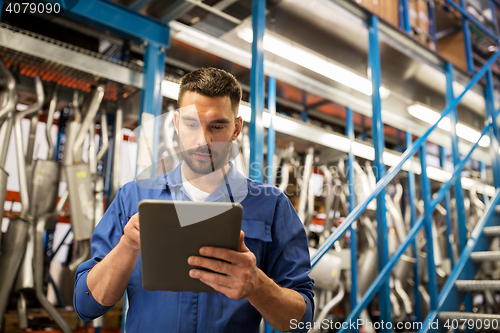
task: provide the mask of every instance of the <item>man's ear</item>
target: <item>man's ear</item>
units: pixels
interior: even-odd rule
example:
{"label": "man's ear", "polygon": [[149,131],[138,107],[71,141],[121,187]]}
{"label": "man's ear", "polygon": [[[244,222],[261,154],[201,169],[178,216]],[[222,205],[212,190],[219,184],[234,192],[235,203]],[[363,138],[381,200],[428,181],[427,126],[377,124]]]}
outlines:
{"label": "man's ear", "polygon": [[235,128],[232,139],[233,141],[237,139],[241,132],[242,131],[243,123],[242,117],[237,117],[235,121]]}
{"label": "man's ear", "polygon": [[179,111],[174,111],[174,119],[173,117],[175,129],[177,134],[178,134],[179,123],[180,115]]}

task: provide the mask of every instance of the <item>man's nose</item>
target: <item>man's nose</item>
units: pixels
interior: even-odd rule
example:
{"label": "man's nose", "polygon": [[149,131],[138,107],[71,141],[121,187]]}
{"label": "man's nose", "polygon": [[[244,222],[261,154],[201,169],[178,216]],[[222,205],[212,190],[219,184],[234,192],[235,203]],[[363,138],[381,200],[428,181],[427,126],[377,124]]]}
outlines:
{"label": "man's nose", "polygon": [[211,141],[211,139],[209,131],[208,131],[201,126],[200,126],[199,130],[196,133],[196,142],[197,146],[207,146]]}

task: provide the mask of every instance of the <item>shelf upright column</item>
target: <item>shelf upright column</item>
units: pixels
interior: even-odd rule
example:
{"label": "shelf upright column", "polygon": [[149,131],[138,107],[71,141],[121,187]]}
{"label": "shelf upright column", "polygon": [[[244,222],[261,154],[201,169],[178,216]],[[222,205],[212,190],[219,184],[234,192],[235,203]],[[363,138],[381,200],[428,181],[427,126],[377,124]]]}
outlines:
{"label": "shelf upright column", "polygon": [[408,4],[408,0],[399,0],[399,25],[400,29],[404,30],[407,34],[411,34],[411,26],[409,16]]}
{"label": "shelf upright column", "polygon": [[[458,255],[460,256],[467,243],[467,237],[466,214],[464,200],[464,192],[462,186],[461,179],[459,176],[454,185],[455,199],[455,203],[457,218],[458,236],[459,248],[460,252]],[[458,121],[458,116],[456,108],[450,112],[449,116],[451,128],[450,131],[450,135],[452,143],[452,157],[454,166],[458,165],[460,161],[460,155],[458,145],[458,137],[456,131],[456,125]],[[453,74],[453,66],[448,61],[444,67],[446,78],[446,103],[449,105],[455,98],[453,88],[453,83],[454,79]],[[470,313],[472,310],[472,300],[469,292],[464,299],[465,311]]]}
{"label": "shelf upright column", "polygon": [[494,124],[489,128],[490,144],[490,153],[492,157],[492,168],[494,184],[495,188],[500,188],[500,166],[499,143],[499,131],[498,126],[495,119],[493,119],[495,111],[494,90],[493,76],[490,68],[486,73],[486,86],[485,91],[486,113],[486,121]]}
{"label": "shelf upright column", "polygon": [[274,186],[275,176],[274,162],[275,148],[275,133],[273,121],[276,114],[276,79],[270,76],[268,79],[268,109],[270,116],[270,122],[267,133],[267,153],[266,180],[267,184]]}
{"label": "shelf upright column", "polygon": [[[462,14],[461,13],[462,19],[462,26],[464,37],[465,50],[466,54],[467,67],[468,71],[470,74],[474,74],[474,66],[472,48],[472,44],[470,31],[469,22],[466,17]],[[465,11],[467,11],[466,6],[466,0],[460,0],[460,4],[461,8]]]}
{"label": "shelf upright column", "polygon": [[[165,75],[165,49],[154,42],[149,42],[146,47],[144,58],[143,87],[141,95],[141,109],[139,117],[139,127],[137,143],[137,155],[136,178],[142,170],[140,169],[150,163],[141,161],[143,155],[149,156],[151,167],[150,173],[153,178],[156,174],[156,161],[158,158],[158,144],[160,132],[160,117],[162,113],[162,105],[163,97],[161,91],[162,82]],[[126,333],[126,316],[128,309],[128,296],[125,290],[122,319],[122,333]],[[144,131],[143,135],[146,140],[141,141],[141,127],[143,126],[151,131]],[[142,141],[145,144],[141,145]]]}
{"label": "shelf upright column", "polygon": [[[453,271],[454,266],[453,245],[452,247],[453,240],[452,217],[451,204],[450,193],[448,190],[445,195],[444,205],[447,213],[445,217],[446,226],[447,244],[447,249],[451,264],[451,268]],[[440,153],[440,164],[441,168],[445,169],[446,159],[446,155],[444,147],[440,145],[439,149]]]}
{"label": "shelf upright column", "polygon": [[[381,72],[379,42],[378,29],[378,17],[372,14],[368,19],[369,45],[368,55],[369,59],[369,66],[371,71],[372,93],[372,107],[373,109],[372,122],[373,144],[375,149],[374,169],[377,182],[385,175],[385,165],[383,161],[383,153],[385,148],[383,126],[381,114],[382,109],[381,104],[380,90],[381,84]],[[385,188],[377,197],[377,209],[376,214],[378,238],[378,266],[380,272],[389,260],[388,247],[388,235],[386,213]],[[379,292],[379,300],[381,314],[380,320],[386,322],[391,322],[391,312],[390,293],[389,278],[382,285]],[[386,327],[380,332],[387,332],[391,331]]]}
{"label": "shelf upright column", "polygon": [[[356,206],[354,175],[354,170],[353,165],[354,159],[354,155],[352,151],[352,145],[355,139],[353,116],[353,112],[351,108],[346,108],[346,135],[349,139],[351,143],[347,159],[347,177],[349,196],[348,195],[349,209],[350,214]],[[357,262],[357,222],[353,222],[349,230],[350,232],[351,267],[351,300],[350,298],[351,306],[351,312],[357,304],[358,294]],[[357,333],[359,329],[354,328],[351,333]],[[354,322],[359,318],[353,318]]]}
{"label": "shelf upright column", "polygon": [[[466,244],[467,240],[466,215],[464,203],[464,194],[460,177],[455,183],[454,187],[455,193],[457,217],[457,221],[459,238],[459,245],[460,251],[461,253]],[[456,165],[460,162],[460,156],[458,146],[458,137],[456,133],[456,125],[458,121],[457,110],[455,109],[450,112],[449,116],[451,127],[450,133],[452,144],[452,154],[453,164]],[[447,87],[446,92],[446,103],[450,104],[455,98],[453,90],[453,67],[450,62],[445,64],[446,83]]]}
{"label": "shelf upright column", "polygon": [[420,177],[421,187],[421,194],[424,204],[424,224],[426,240],[427,269],[428,273],[428,290],[430,298],[430,311],[436,311],[438,307],[438,295],[437,278],[435,262],[433,235],[432,229],[433,219],[433,212],[431,209],[431,194],[430,181],[427,174],[427,164],[426,160],[427,156],[427,142],[423,142],[419,150],[420,154],[421,173]]}
{"label": "shelf upright column", "polygon": [[252,21],[253,31],[252,54],[251,81],[251,90],[250,94],[251,106],[252,111],[249,132],[250,145],[249,178],[259,182],[263,182],[263,141],[264,131],[262,117],[264,106],[264,85],[265,81],[264,76],[264,46],[265,16],[266,4],[265,0],[252,0]]}
{"label": "shelf upright column", "polygon": [[[411,229],[415,224],[417,215],[416,206],[416,194],[415,175],[413,170],[414,160],[412,156],[411,160],[410,169],[408,173],[408,198],[409,202],[408,205],[411,214],[410,223]],[[415,237],[412,243],[414,254],[414,258],[415,260],[413,273],[414,275],[414,295],[420,295],[419,287],[420,285],[419,262],[418,251],[417,238]],[[420,297],[415,297],[415,312],[416,322],[422,322],[421,303]],[[410,132],[406,132],[406,150],[411,149],[413,145],[412,135]]]}
{"label": "shelf upright column", "polygon": [[165,49],[153,42],[149,42],[146,47],[144,58],[144,70],[143,87],[141,95],[141,109],[139,119],[138,148],[136,172],[136,176],[147,167],[151,166],[150,173],[153,178],[156,174],[156,163],[158,159],[158,143],[159,139],[161,122],[159,118],[162,113],[162,105],[163,97],[161,92],[161,88],[165,73]]}

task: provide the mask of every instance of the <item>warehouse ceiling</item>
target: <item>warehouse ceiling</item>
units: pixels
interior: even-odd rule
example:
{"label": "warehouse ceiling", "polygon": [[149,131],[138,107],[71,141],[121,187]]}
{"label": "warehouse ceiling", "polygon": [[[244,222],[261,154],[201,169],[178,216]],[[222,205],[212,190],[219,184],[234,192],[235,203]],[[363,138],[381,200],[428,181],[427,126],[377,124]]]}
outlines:
{"label": "warehouse ceiling", "polygon": [[[114,0],[124,5],[165,22],[174,22],[175,26],[202,32],[207,35],[196,41],[186,41],[181,38],[178,30],[172,28],[172,41],[167,53],[167,73],[178,78],[186,72],[204,66],[212,66],[226,69],[234,74],[246,87],[246,98],[248,98],[250,71],[246,62],[209,47],[204,47],[210,37],[250,53],[250,44],[238,37],[238,32],[244,27],[251,27],[251,0],[206,0],[201,3],[197,0]],[[267,0],[267,12],[266,31],[306,48],[338,64],[363,77],[368,77],[367,55],[368,45],[367,30],[362,21],[338,5],[339,0]],[[406,107],[416,101],[426,104],[437,110],[445,108],[445,75],[430,65],[417,60],[408,52],[391,44],[388,38],[381,38],[382,84],[392,92],[389,97],[383,100],[384,121],[404,131],[409,130],[420,136],[428,125],[410,116]],[[371,114],[369,97],[317,73],[270,53],[266,53],[266,59],[274,63],[333,90],[335,94],[320,94],[306,82],[282,80],[278,81],[278,101],[282,107],[296,114],[309,106],[311,120],[326,122],[337,131],[342,131],[344,117],[343,106],[350,105],[341,96],[347,96],[369,106],[353,110],[368,116]],[[10,24],[113,57],[121,57],[124,49],[130,49],[129,61],[141,65],[143,46],[111,35],[98,29],[63,17],[42,25],[35,19],[30,22],[16,22],[15,18],[4,14],[2,21],[7,20]],[[478,127],[484,122],[484,100],[477,93],[468,94],[459,107],[460,121]],[[362,132],[370,128],[370,121],[356,116],[357,129]],[[447,141],[448,137],[444,132],[433,140],[439,142]],[[399,133],[394,129],[388,136],[399,141]],[[73,30],[59,29],[60,25]]]}

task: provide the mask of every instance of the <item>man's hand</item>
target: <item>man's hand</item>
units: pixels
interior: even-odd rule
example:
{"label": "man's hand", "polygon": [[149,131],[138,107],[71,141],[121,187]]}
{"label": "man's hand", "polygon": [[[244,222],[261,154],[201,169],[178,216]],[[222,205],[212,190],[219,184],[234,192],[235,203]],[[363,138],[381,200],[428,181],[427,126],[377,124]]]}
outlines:
{"label": "man's hand", "polygon": [[135,213],[130,219],[126,225],[124,229],[124,235],[122,236],[122,240],[126,246],[127,246],[131,249],[136,251],[140,251],[140,239],[139,220],[138,213]]}
{"label": "man's hand", "polygon": [[[192,256],[187,259],[190,265],[202,267],[209,269],[217,273],[194,269],[190,271],[190,277],[196,278],[230,298],[235,299],[241,299],[250,295],[256,291],[261,284],[262,273],[256,265],[256,257],[246,246],[244,242],[244,232],[240,230],[240,239],[239,252],[227,249],[212,247],[202,247],[199,252],[204,257]],[[220,260],[205,258],[210,257],[220,259],[227,261],[227,263]]]}
{"label": "man's hand", "polygon": [[[264,318],[272,326],[280,331],[289,331],[291,327],[291,319],[299,321],[304,316],[306,309],[305,301],[297,291],[280,287],[261,270],[256,265],[256,256],[244,245],[244,234],[241,230],[239,252],[221,248],[206,247],[200,248],[200,255],[224,260],[228,263],[219,260],[196,256],[188,257],[188,264],[209,269],[217,273],[194,269],[190,270],[190,276],[196,278],[230,298],[235,299],[245,298]],[[279,308],[283,311],[275,311]]]}
{"label": "man's hand", "polygon": [[115,304],[123,295],[140,253],[140,239],[138,214],[134,214],[129,220],[124,229],[124,233],[120,241],[114,249],[89,271],[87,278],[87,285],[95,300],[103,306],[110,306]]}

